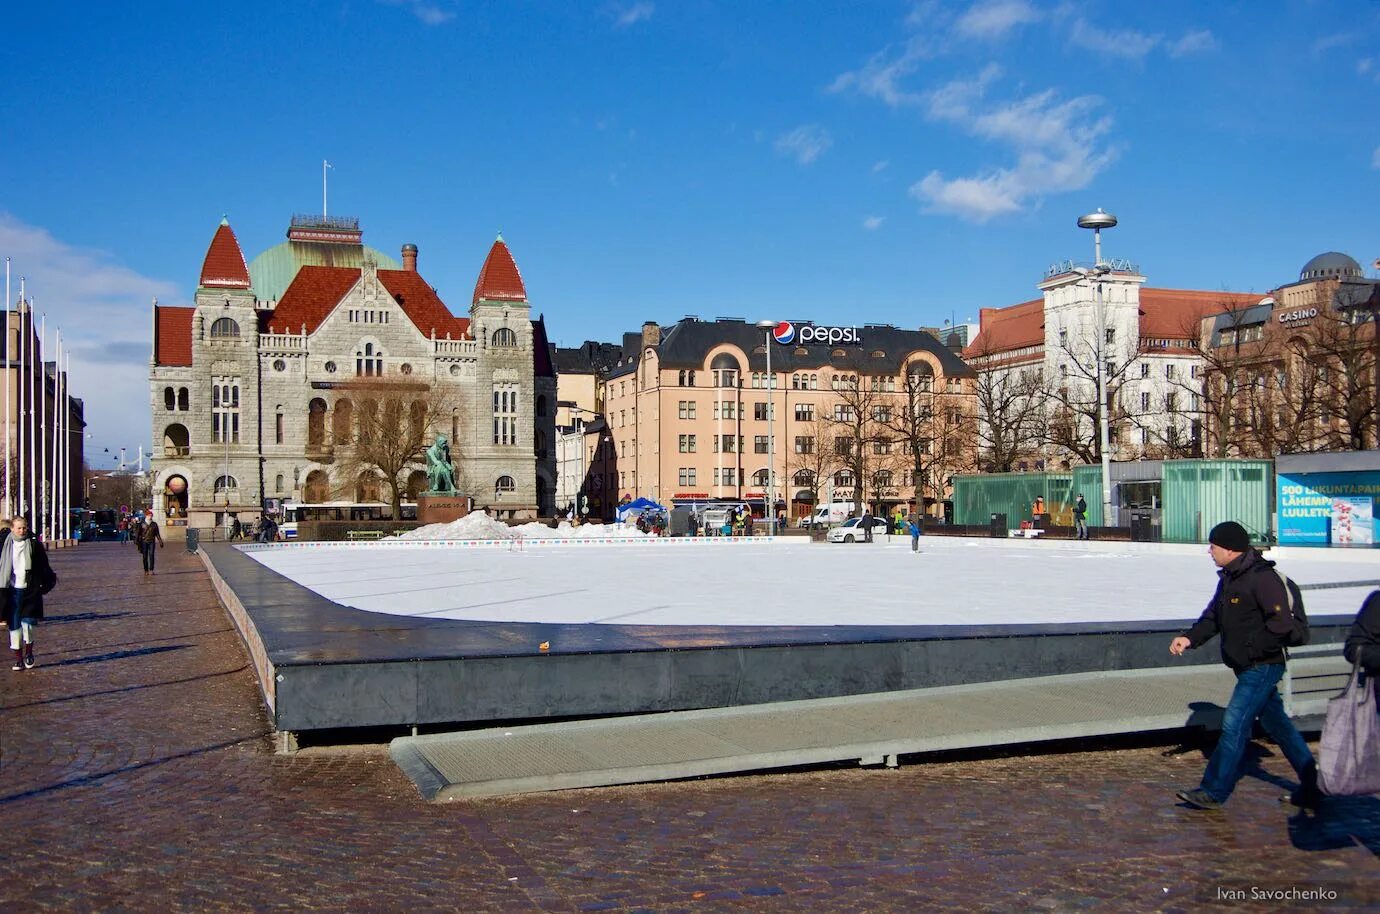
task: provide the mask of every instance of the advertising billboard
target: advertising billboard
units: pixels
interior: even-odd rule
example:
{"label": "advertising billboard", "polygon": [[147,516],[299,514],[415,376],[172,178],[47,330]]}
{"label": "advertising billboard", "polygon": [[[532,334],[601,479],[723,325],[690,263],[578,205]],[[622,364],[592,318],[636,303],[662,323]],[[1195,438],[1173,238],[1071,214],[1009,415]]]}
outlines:
{"label": "advertising billboard", "polygon": [[1284,545],[1348,545],[1369,546],[1377,543],[1374,503],[1380,492],[1380,471],[1281,474],[1277,476],[1277,499],[1279,542]]}

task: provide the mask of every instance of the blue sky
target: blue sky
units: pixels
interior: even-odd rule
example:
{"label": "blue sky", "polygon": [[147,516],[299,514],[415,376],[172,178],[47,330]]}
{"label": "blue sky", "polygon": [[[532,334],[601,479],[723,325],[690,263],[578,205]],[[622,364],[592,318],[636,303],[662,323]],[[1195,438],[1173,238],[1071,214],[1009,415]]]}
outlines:
{"label": "blue sky", "polygon": [[187,304],[215,224],[227,213],[249,257],[282,240],[291,213],[320,211],[320,161],[332,161],[330,211],[360,217],[367,243],[393,254],[406,241],[420,245],[420,270],[462,314],[490,242],[502,229],[554,339],[564,346],[694,314],[923,325],[1033,298],[1045,266],[1064,258],[1091,259],[1091,240],[1074,219],[1100,205],[1123,222],[1105,237],[1106,254],[1138,262],[1153,286],[1263,291],[1292,279],[1313,253],[1342,249],[1369,268],[1380,252],[1373,217],[1380,199],[1380,5],[1364,2],[1098,4],[1031,0],[732,4],[707,0],[623,0],[601,3],[428,0],[243,1],[238,3],[24,4],[6,13],[9,53],[0,58],[0,250],[74,346],[74,392],[88,398],[93,452],[148,443],[148,298]]}

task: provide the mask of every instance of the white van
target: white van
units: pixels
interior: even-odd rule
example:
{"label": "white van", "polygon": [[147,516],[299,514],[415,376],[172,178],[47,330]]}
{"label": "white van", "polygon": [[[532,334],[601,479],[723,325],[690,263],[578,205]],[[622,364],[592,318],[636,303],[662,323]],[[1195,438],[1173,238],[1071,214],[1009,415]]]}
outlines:
{"label": "white van", "polygon": [[812,529],[832,526],[841,523],[853,513],[854,507],[853,502],[836,502],[819,506],[812,515],[805,519],[802,525]]}

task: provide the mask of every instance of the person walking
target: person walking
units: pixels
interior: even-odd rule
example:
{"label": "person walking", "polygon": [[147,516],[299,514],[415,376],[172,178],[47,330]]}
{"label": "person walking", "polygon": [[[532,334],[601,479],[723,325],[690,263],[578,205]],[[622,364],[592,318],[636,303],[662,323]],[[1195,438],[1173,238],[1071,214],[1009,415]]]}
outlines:
{"label": "person walking", "polygon": [[918,517],[912,516],[906,523],[906,527],[911,536],[912,552],[919,553],[919,542],[921,534],[921,530]]}
{"label": "person walking", "polygon": [[1088,540],[1088,530],[1086,522],[1087,506],[1084,496],[1080,493],[1077,498],[1073,513],[1075,521],[1076,533],[1076,539],[1081,540]]}
{"label": "person walking", "polygon": [[1361,666],[1370,678],[1380,678],[1380,590],[1375,590],[1368,596],[1349,631],[1344,648],[1344,657],[1350,663],[1355,663],[1359,657]]}
{"label": "person walking", "polygon": [[1169,652],[1177,657],[1220,634],[1222,661],[1233,671],[1237,680],[1223,717],[1219,739],[1197,788],[1180,790],[1176,795],[1193,809],[1218,809],[1226,802],[1242,774],[1243,759],[1256,719],[1277,744],[1298,775],[1301,786],[1286,799],[1298,806],[1315,807],[1321,797],[1317,784],[1317,767],[1313,755],[1285,711],[1277,686],[1285,672],[1287,657],[1285,649],[1294,626],[1291,597],[1275,565],[1250,545],[1249,533],[1238,523],[1229,520],[1213,527],[1209,536],[1209,552],[1218,569],[1218,587],[1198,621],[1188,631],[1171,640]]}
{"label": "person walking", "polygon": [[751,537],[753,533],[754,517],[750,508],[745,507],[743,513],[743,526],[744,536]]}
{"label": "person walking", "polygon": [[139,543],[143,562],[144,574],[147,576],[155,574],[155,548],[163,548],[163,543],[157,522],[150,516],[141,529]]}
{"label": "person walking", "polygon": [[869,510],[864,510],[858,526],[862,527],[863,537],[863,542],[868,543],[873,543],[873,521],[874,519]]}
{"label": "person walking", "polygon": [[43,597],[56,586],[57,577],[51,568],[43,544],[29,533],[27,519],[18,515],[11,522],[11,526],[0,541],[0,599],[4,606],[11,649],[14,655],[13,670],[20,671],[34,668],[34,633],[38,623],[43,617]]}

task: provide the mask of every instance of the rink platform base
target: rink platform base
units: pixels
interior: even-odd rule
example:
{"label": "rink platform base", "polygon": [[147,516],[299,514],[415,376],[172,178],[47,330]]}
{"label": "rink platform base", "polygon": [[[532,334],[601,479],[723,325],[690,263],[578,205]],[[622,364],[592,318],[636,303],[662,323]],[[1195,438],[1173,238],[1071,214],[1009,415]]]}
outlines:
{"label": "rink platform base", "polygon": [[[1213,648],[1172,659],[1166,645],[1190,620],[1107,623],[897,626],[670,626],[480,622],[382,614],[342,606],[273,571],[228,544],[206,544],[200,551],[218,594],[242,635],[275,726],[281,735],[369,727],[461,727],[737,707],[1101,672],[1196,667],[1220,661]],[[1341,643],[1352,618],[1327,615],[1311,619],[1314,644]]]}

